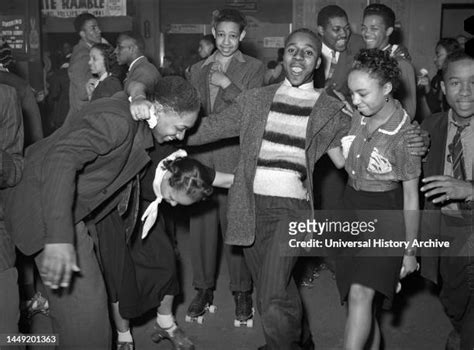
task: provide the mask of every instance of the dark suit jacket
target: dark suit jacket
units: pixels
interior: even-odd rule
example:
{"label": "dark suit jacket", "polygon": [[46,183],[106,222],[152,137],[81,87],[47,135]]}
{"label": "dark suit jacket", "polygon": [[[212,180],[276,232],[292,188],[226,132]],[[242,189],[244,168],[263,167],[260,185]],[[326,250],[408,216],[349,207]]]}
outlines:
{"label": "dark suit jacket", "polygon": [[354,61],[354,57],[361,49],[365,47],[365,44],[361,36],[357,34],[352,34],[350,38],[345,51],[341,52],[332,77],[326,82],[324,71],[325,73],[325,64],[328,64],[323,57],[320,65],[315,72],[314,79],[315,88],[327,88],[329,94],[332,95],[332,90],[334,89],[342,93],[349,100],[350,95],[347,83],[347,77]]}
{"label": "dark suit jacket", "polygon": [[27,149],[24,174],[20,183],[13,191],[12,205],[8,209],[7,218],[14,242],[21,251],[27,255],[32,254],[42,249],[45,243],[74,243],[74,224],[93,214],[128,183],[149,161],[146,149],[153,145],[151,133],[144,123],[137,123],[131,119],[128,102],[117,98],[105,98],[92,102],[67,120],[63,126],[50,136]]}
{"label": "dark suit jacket", "polygon": [[[446,157],[446,146],[448,126],[448,112],[441,112],[424,119],[421,127],[430,133],[431,141],[431,146],[429,151],[423,164],[424,177],[444,174],[444,164]],[[438,238],[432,235],[437,234],[441,225],[441,215],[440,206],[432,203],[431,201],[425,198],[424,205],[424,209],[430,211],[424,215],[422,222],[422,235],[426,234],[431,236],[426,238]],[[428,258],[423,258],[422,271],[423,276],[435,282],[438,280],[438,267],[439,261],[438,257],[430,257]],[[473,222],[471,217],[470,221]]]}
{"label": "dark suit jacket", "polygon": [[123,86],[119,79],[116,76],[112,75],[100,82],[94,90],[91,97],[91,101],[93,101],[100,98],[113,96],[116,93],[123,90]]}
{"label": "dark suit jacket", "polygon": [[[256,213],[253,186],[259,152],[270,108],[276,92],[280,84],[246,91],[239,95],[232,105],[220,113],[204,118],[197,133],[189,137],[188,142],[195,145],[208,143],[228,137],[240,136],[240,157],[235,174],[234,183],[229,192],[227,217],[228,224],[225,242],[232,245],[250,245],[254,242],[255,236]],[[329,149],[338,146],[342,137],[347,133],[350,127],[350,117],[342,112],[343,104],[331,97],[321,90],[321,94],[310,114],[306,132],[305,150],[307,163],[306,165],[307,173],[305,185],[310,195],[311,205],[313,208],[313,191],[312,175],[315,163]]]}
{"label": "dark suit jacket", "polygon": [[148,93],[153,91],[157,81],[162,77],[157,69],[153,64],[149,62],[147,58],[143,56],[136,61],[133,65],[131,69],[127,73],[126,78],[124,82],[124,90],[127,91],[129,84],[133,81],[142,83],[146,86],[146,90]]}
{"label": "dark suit jacket", "polygon": [[13,73],[0,71],[0,83],[3,84],[8,85],[15,88],[20,102],[23,115],[23,119],[25,130],[25,145],[31,144],[43,138],[43,134],[41,114],[32,89],[28,82]]}
{"label": "dark suit jacket", "polygon": [[17,184],[21,179],[23,168],[23,125],[20,105],[15,88],[0,83],[0,273],[15,266],[15,248],[3,224],[4,218],[4,210],[9,204],[7,201],[7,193],[9,189]]}

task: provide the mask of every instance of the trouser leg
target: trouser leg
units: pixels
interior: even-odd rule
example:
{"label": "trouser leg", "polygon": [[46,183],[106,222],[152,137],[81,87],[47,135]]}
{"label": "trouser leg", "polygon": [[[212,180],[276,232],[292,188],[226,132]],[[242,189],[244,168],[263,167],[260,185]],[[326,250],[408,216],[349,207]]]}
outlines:
{"label": "trouser leg", "polygon": [[[50,306],[50,317],[52,322],[53,332],[59,336],[59,349],[95,349],[100,350],[110,348],[111,330],[108,314],[107,296],[103,279],[94,250],[94,245],[92,239],[89,235],[85,224],[81,222],[75,226],[76,238],[76,247],[77,261],[81,271],[74,275],[69,289],[54,291],[45,287]],[[35,259],[39,268],[43,255],[43,251]]]}
{"label": "trouser leg", "polygon": [[[231,292],[237,292],[252,291],[252,282],[251,275],[244,258],[243,249],[241,246],[228,245],[224,243],[223,250],[230,276],[230,287]],[[225,241],[225,236],[227,228],[227,191],[219,191],[217,194],[218,206],[221,232],[223,236],[223,240]]]}
{"label": "trouser leg", "polygon": [[218,235],[219,217],[217,205],[217,200],[214,195],[209,201],[196,204],[191,210],[190,223],[190,236],[193,277],[193,287],[206,289],[215,287],[216,269],[217,260],[216,262],[218,239]]}

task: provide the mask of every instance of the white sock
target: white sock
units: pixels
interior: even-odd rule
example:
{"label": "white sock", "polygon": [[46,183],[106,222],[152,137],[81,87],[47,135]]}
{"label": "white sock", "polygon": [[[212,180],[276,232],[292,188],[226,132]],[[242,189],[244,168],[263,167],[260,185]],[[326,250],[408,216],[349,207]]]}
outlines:
{"label": "white sock", "polygon": [[175,323],[174,318],[172,314],[166,315],[162,315],[158,313],[157,314],[157,322],[160,327],[164,329],[171,335],[172,333],[177,327]]}
{"label": "white sock", "polygon": [[118,337],[118,341],[121,342],[133,342],[133,339],[131,334],[130,329],[125,332],[121,332],[117,330]]}

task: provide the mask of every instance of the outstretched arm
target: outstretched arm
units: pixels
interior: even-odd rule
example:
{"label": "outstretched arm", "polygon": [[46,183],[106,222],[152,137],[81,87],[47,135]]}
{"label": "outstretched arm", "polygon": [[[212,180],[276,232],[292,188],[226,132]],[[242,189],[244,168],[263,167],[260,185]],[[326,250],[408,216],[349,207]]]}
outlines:
{"label": "outstretched arm", "polygon": [[228,173],[224,173],[216,170],[216,174],[214,180],[212,184],[215,187],[226,188],[230,188],[234,181],[234,174]]}

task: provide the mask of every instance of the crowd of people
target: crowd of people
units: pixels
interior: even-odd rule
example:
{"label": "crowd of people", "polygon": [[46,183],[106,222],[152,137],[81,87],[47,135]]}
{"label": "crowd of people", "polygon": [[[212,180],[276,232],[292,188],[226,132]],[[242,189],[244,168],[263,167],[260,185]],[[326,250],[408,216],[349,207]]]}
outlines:
{"label": "crowd of people", "polygon": [[[86,12],[73,21],[79,40],[60,67],[61,80],[53,81],[50,99],[55,101],[68,85],[67,101],[50,110],[53,133],[43,139],[40,113],[28,105],[31,89],[0,60],[0,334],[18,334],[21,311],[19,290],[34,284],[25,309],[46,313],[62,349],[135,349],[130,320],[154,309],[157,317],[150,336],[155,343],[168,338],[176,349],[194,349],[194,345],[173,317],[174,299],[180,292],[176,258],[174,205],[188,206],[193,285],[197,292],[187,309],[187,320],[198,319],[213,308],[217,256],[221,248],[229,270],[236,325],[252,323],[254,294],[266,344],[258,349],[313,349],[319,342],[311,336],[306,315],[318,310],[304,310],[297,284],[310,285],[315,275],[315,258],[282,253],[281,243],[288,239],[288,222],[306,222],[322,210],[334,210],[361,221],[358,211],[393,214],[381,221],[376,233],[379,239],[406,242],[406,247],[379,256],[366,249],[324,252],[325,263],[334,272],[341,302],[347,309],[344,337],[344,349],[380,349],[383,337],[378,322],[379,309],[391,307],[402,278],[417,272],[441,285],[440,299],[453,326],[447,345],[461,350],[474,349],[474,271],[472,225],[473,170],[474,58],[465,53],[455,38],[441,38],[435,47],[437,74],[430,79],[426,73],[417,78],[407,48],[390,42],[396,19],[392,8],[376,3],[364,8],[360,35],[351,32],[346,12],[336,4],[322,7],[317,15],[317,32],[301,27],[288,34],[277,61],[267,65],[239,50],[248,25],[244,14],[229,8],[213,12],[211,33],[199,41],[200,61],[185,69],[180,77],[170,62],[159,69],[145,57],[145,42],[137,32],[122,32],[113,46],[102,37],[97,18]],[[425,254],[415,244],[427,224],[436,238],[454,232],[464,239],[448,252]],[[424,115],[421,127],[413,121],[418,110]],[[304,231],[294,237],[300,243],[309,239]],[[353,241],[354,237],[342,235],[342,240]],[[219,247],[219,234],[225,244]]]}

